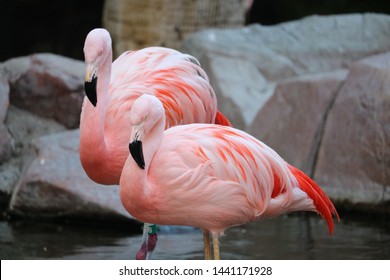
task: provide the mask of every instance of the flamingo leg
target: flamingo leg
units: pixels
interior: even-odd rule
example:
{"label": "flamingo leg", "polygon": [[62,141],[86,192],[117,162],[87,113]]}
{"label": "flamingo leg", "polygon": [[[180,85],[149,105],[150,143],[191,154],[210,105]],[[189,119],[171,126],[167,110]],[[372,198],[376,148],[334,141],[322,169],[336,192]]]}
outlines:
{"label": "flamingo leg", "polygon": [[213,248],[214,260],[220,260],[220,256],[219,241],[219,236],[217,234],[213,233],[212,236]]}
{"label": "flamingo leg", "polygon": [[136,255],[136,260],[141,260],[150,259],[153,251],[154,251],[158,239],[157,234],[157,230],[156,225],[147,223],[145,223],[143,229],[143,234],[141,246],[139,250]]}
{"label": "flamingo leg", "polygon": [[139,260],[144,260],[147,258],[148,252],[148,236],[149,224],[145,223],[143,229],[143,234],[142,239],[141,246],[139,250],[136,255],[136,259]]}
{"label": "flamingo leg", "polygon": [[203,234],[204,248],[204,252],[205,260],[210,260],[212,259],[211,256],[210,237],[210,235],[209,231],[205,230],[204,229]]}

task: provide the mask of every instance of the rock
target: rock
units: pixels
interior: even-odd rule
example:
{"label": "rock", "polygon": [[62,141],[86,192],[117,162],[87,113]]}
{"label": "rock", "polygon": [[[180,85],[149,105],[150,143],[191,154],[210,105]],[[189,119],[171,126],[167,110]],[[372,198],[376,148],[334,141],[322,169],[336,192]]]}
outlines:
{"label": "rock", "polygon": [[207,74],[213,79],[211,83],[216,90],[220,110],[230,118],[237,127],[246,130],[251,124],[258,111],[271,95],[274,84],[285,79],[307,74],[327,72],[349,67],[352,62],[370,55],[390,50],[390,16],[375,14],[353,14],[334,16],[311,16],[298,21],[289,22],[273,26],[263,26],[256,24],[242,28],[232,29],[212,29],[201,31],[189,36],[182,44],[182,51],[194,55],[206,69]]}
{"label": "rock", "polygon": [[3,65],[6,74],[10,84],[10,100],[12,104],[18,107],[32,112],[40,116],[48,118],[52,118],[69,128],[78,128],[82,102],[84,97],[84,83],[85,67],[83,62],[51,54],[36,54],[30,56],[17,58],[6,61]]}
{"label": "rock", "polygon": [[10,158],[12,153],[12,139],[8,132],[8,131],[5,125],[0,123],[0,164],[1,164]]}
{"label": "rock", "polygon": [[118,186],[102,186],[95,183],[90,180],[85,173],[81,165],[78,154],[79,136],[79,130],[73,130],[42,137],[32,142],[37,152],[37,156],[32,161],[19,183],[13,194],[10,205],[9,214],[31,218],[57,218],[76,220],[93,220],[102,223],[117,222],[131,224],[137,224],[122,206],[119,195],[119,190]]}
{"label": "rock", "polygon": [[11,105],[8,109],[7,116],[4,127],[6,127],[11,139],[10,141],[11,145],[8,152],[13,156],[0,163],[0,209],[3,210],[8,208],[12,192],[22,173],[22,171],[28,163],[27,163],[29,156],[31,153],[31,141],[43,135],[54,133],[65,130],[65,127],[52,120],[39,117],[29,112],[17,108]]}
{"label": "rock", "polygon": [[31,145],[31,141],[45,135],[53,134],[59,132],[66,130],[64,126],[58,123],[53,120],[40,117],[30,112],[23,110],[11,105],[8,110],[7,119],[5,123],[9,131],[12,136],[13,142],[13,152],[14,156],[20,156],[24,153],[29,149]]}
{"label": "rock", "polygon": [[330,73],[303,75],[298,77],[286,80],[278,84],[272,96],[257,114],[255,120],[249,130],[252,135],[265,142],[274,149],[288,162],[299,168],[311,176],[314,166],[328,111],[333,102],[340,87],[345,79],[348,72],[344,69]]}
{"label": "rock", "polygon": [[267,99],[272,95],[274,88],[274,84],[268,83],[261,73],[257,69],[256,65],[249,61],[243,61],[239,58],[215,56],[216,57],[208,57],[202,67],[209,75],[210,81],[218,97],[218,107],[223,108],[223,112],[232,123],[234,127],[245,129],[252,124],[254,118],[256,113],[262,106]]}
{"label": "rock", "polygon": [[2,70],[2,68],[0,68],[0,123],[3,123],[5,119],[6,116],[9,103],[9,91],[10,91],[8,82]]}
{"label": "rock", "polygon": [[390,201],[390,59],[390,52],[358,61],[351,66],[349,74],[334,103],[329,112],[315,170],[314,177],[329,195],[340,200],[346,200],[353,203],[361,202],[375,204],[383,203]]}
{"label": "rock", "polygon": [[20,166],[20,161],[17,159],[12,159],[0,165],[0,211],[3,212],[9,207],[9,203],[14,187],[19,180],[21,171]]}
{"label": "rock", "polygon": [[235,0],[215,1],[203,0],[193,1],[163,0],[146,0],[142,1],[132,0],[118,0],[114,1],[106,1],[103,16],[103,25],[110,31],[114,44],[114,56],[116,57],[125,51],[138,49],[150,46],[163,46],[178,49],[183,39],[187,37],[192,32],[206,28],[215,27],[233,27],[242,26],[245,20],[246,4],[246,0]]}
{"label": "rock", "polygon": [[11,137],[8,132],[7,128],[5,127],[4,123],[8,108],[9,104],[9,86],[8,82],[5,77],[1,68],[0,69],[0,164],[6,160],[10,158],[11,154],[12,146]]}
{"label": "rock", "polygon": [[257,24],[238,29],[214,29],[197,32],[183,42],[182,49],[192,54],[202,61],[205,53],[210,57],[214,56],[239,57],[243,60],[253,62],[267,80],[278,80],[302,74],[320,72],[348,67],[351,62],[369,55],[387,51],[390,46],[390,16],[375,14],[353,14],[351,15],[327,16],[311,16],[298,21],[294,21],[274,26],[264,26]]}

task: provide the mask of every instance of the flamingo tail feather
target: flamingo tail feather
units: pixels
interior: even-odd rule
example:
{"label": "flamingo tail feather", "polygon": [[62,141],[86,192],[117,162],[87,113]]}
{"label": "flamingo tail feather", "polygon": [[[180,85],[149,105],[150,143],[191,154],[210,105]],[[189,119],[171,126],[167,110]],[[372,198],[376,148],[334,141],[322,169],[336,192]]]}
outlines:
{"label": "flamingo tail feather", "polygon": [[340,219],[336,209],[331,201],[319,186],[308,176],[303,172],[293,166],[289,165],[289,168],[297,180],[300,187],[309,197],[311,199],[312,199],[317,211],[322,217],[326,222],[328,226],[328,230],[329,234],[334,234],[334,229],[333,214],[337,219],[340,223]]}
{"label": "flamingo tail feather", "polygon": [[219,111],[218,110],[215,118],[215,124],[219,124],[220,125],[233,127],[229,120],[228,120],[226,116],[225,116]]}

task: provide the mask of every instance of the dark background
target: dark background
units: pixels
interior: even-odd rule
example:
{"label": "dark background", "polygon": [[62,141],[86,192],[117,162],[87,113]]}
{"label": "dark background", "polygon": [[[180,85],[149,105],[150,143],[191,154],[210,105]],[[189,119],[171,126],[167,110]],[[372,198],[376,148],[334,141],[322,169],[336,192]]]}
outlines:
{"label": "dark background", "polygon": [[[37,52],[49,52],[83,60],[82,49],[85,37],[91,29],[102,26],[102,15],[104,0],[12,0],[0,0],[0,30],[1,38],[0,61]],[[247,15],[247,23],[260,23],[264,25],[270,25],[301,18],[312,14],[326,15],[333,14],[374,12],[379,13],[390,14],[390,1],[376,0],[254,0],[252,8]]]}

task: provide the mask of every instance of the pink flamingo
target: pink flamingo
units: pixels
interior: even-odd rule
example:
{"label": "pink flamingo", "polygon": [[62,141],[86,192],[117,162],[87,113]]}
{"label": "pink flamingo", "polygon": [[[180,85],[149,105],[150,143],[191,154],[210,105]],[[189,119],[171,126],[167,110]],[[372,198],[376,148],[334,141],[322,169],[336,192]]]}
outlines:
{"label": "pink flamingo", "polygon": [[[158,47],[147,48],[137,51],[125,52],[112,63],[112,54],[111,39],[107,29],[94,29],[86,37],[84,48],[86,67],[85,86],[86,96],[83,103],[80,122],[80,159],[83,167],[88,176],[95,182],[108,185],[119,184],[120,175],[124,164],[128,155],[127,144],[131,126],[129,119],[130,110],[134,101],[143,94],[153,95],[159,98],[163,104],[166,116],[166,127],[182,124],[198,122],[203,123],[215,123],[230,125],[229,121],[218,111],[215,93],[209,83],[208,77],[195,58],[171,49]],[[153,235],[151,239],[155,243],[157,235]],[[149,225],[145,225],[145,231],[149,230]],[[143,243],[142,252],[147,246]],[[150,250],[155,248],[149,244]],[[145,253],[141,253],[141,259]]]}
{"label": "pink flamingo", "polygon": [[317,184],[301,171],[285,162],[277,153],[263,143],[246,133],[231,127],[212,124],[191,124],[169,128],[164,133],[165,123],[164,108],[160,101],[153,96],[145,95],[137,99],[132,106],[129,120],[132,126],[129,148],[130,154],[124,166],[120,180],[120,194],[122,202],[127,211],[137,219],[151,223],[167,225],[181,225],[201,228],[204,234],[205,258],[210,260],[211,256],[209,234],[211,232],[215,259],[219,259],[219,236],[228,228],[259,219],[277,216],[291,211],[316,211],[327,221],[329,233],[333,233],[334,227],[332,215],[339,217],[333,204]]}

